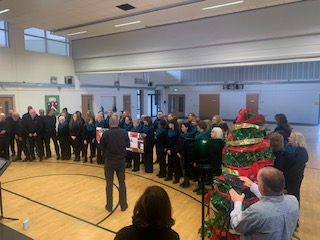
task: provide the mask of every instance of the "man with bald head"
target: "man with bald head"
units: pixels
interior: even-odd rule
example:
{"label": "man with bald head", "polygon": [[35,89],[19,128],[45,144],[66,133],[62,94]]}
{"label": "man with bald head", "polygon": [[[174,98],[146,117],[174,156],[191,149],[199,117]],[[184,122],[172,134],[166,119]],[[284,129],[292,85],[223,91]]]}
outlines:
{"label": "man with bald head", "polygon": [[5,115],[4,113],[0,113],[0,157],[4,158],[9,160],[9,135],[10,127],[8,123],[5,119]]}
{"label": "man with bald head", "polygon": [[103,156],[105,157],[104,166],[105,171],[106,183],[106,197],[107,203],[105,207],[107,211],[111,212],[113,208],[113,182],[114,172],[116,172],[119,184],[119,199],[121,211],[125,211],[128,207],[127,202],[126,190],[125,179],[125,167],[126,163],[125,161],[127,153],[126,148],[130,146],[130,142],[127,131],[119,127],[119,122],[118,115],[114,114],[110,117],[109,126],[110,124],[110,129],[104,132],[101,138],[100,147],[103,152]]}
{"label": "man with bald head", "polygon": [[231,225],[240,235],[241,240],[248,240],[273,239],[290,240],[296,227],[299,215],[299,205],[295,196],[291,195],[284,195],[285,180],[282,172],[275,168],[271,167],[266,167],[259,170],[257,178],[258,183],[253,183],[248,177],[238,177],[243,181],[245,187],[249,187],[251,191],[259,198],[258,202],[253,204],[244,211],[242,209],[242,203],[245,197],[243,193],[240,195],[233,189],[230,190],[231,199],[234,203],[234,210],[230,213],[231,221]]}

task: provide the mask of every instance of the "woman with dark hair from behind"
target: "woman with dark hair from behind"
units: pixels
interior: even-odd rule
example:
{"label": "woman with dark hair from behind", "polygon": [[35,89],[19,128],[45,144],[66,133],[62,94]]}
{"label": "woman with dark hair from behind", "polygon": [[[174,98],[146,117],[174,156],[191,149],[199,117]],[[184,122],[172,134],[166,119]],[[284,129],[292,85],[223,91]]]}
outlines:
{"label": "woman with dark hair from behind", "polygon": [[148,173],[152,173],[153,171],[153,149],[155,141],[154,129],[153,126],[152,121],[150,117],[146,116],[143,121],[144,123],[142,130],[142,135],[144,139],[144,158],[145,172]]}
{"label": "woman with dark hair from behind", "polygon": [[288,137],[290,136],[292,129],[290,125],[287,120],[287,118],[285,114],[280,113],[275,115],[275,119],[277,124],[277,126],[274,131],[276,132],[281,131],[282,131],[286,134],[283,134],[284,138],[284,142],[287,143],[288,141]]}
{"label": "woman with dark hair from behind", "polygon": [[149,186],[138,200],[135,206],[132,219],[133,224],[125,227],[120,230],[116,235],[115,240],[179,240],[179,234],[170,228],[176,223],[172,217],[172,208],[169,197],[165,190],[159,186]]}

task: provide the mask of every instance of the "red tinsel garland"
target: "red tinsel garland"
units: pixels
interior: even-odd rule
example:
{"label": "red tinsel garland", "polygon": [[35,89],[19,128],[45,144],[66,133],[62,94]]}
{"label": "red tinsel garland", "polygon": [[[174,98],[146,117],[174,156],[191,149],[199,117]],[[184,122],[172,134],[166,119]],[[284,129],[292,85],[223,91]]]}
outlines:
{"label": "red tinsel garland", "polygon": [[266,149],[268,147],[270,147],[270,139],[264,139],[262,142],[258,143],[255,144],[247,147],[227,147],[223,149],[223,154],[228,151],[235,152],[257,152]]}

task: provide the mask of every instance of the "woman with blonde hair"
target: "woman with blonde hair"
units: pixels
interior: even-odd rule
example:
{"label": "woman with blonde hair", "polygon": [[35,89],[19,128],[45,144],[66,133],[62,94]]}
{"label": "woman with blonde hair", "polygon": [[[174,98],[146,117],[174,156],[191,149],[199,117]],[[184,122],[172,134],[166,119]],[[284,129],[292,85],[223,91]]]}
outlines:
{"label": "woman with blonde hair", "polygon": [[285,187],[288,193],[297,197],[297,198],[300,203],[300,189],[301,185],[304,175],[304,171],[306,164],[308,160],[307,144],[306,144],[304,136],[301,132],[291,132],[291,133],[288,139],[288,144],[284,151],[285,163],[284,161],[283,171],[285,178],[286,185]]}

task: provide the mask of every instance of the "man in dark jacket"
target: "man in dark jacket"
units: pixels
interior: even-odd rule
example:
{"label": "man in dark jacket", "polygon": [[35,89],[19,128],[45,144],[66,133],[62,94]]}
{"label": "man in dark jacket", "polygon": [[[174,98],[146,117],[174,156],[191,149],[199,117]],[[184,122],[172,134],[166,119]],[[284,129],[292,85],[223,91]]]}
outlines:
{"label": "man in dark jacket", "polygon": [[14,125],[14,135],[17,142],[18,149],[16,158],[12,160],[15,161],[21,160],[21,154],[23,150],[26,157],[24,161],[29,161],[30,159],[30,155],[29,150],[27,146],[27,135],[26,131],[25,122],[20,118],[19,113],[15,112],[13,112],[12,117],[15,124]]}
{"label": "man in dark jacket", "polygon": [[29,143],[30,149],[29,149],[31,157],[30,161],[35,160],[35,145],[37,144],[39,155],[40,161],[44,160],[43,159],[44,152],[43,145],[41,141],[41,135],[43,127],[42,122],[40,118],[36,113],[35,109],[30,109],[29,113],[30,117],[27,117],[26,122],[26,129],[28,136]]}
{"label": "man in dark jacket", "polygon": [[15,150],[15,146],[14,129],[14,124],[15,124],[12,117],[13,110],[9,110],[9,115],[6,119],[6,120],[9,125],[10,131],[8,135],[8,143],[11,150],[12,157],[13,156],[14,156],[16,152]]}
{"label": "man in dark jacket", "polygon": [[5,119],[5,115],[4,113],[0,113],[0,157],[4,158],[9,160],[9,146],[8,141],[9,143],[9,137],[10,127],[8,123]]}
{"label": "man in dark jacket", "polygon": [[109,124],[110,126],[110,130],[104,132],[101,139],[100,143],[100,147],[103,152],[105,159],[105,166],[106,188],[106,193],[107,203],[105,207],[110,213],[112,211],[113,203],[113,176],[115,171],[118,177],[119,185],[119,196],[121,211],[125,211],[128,207],[127,202],[126,192],[125,177],[125,168],[126,162],[125,162],[127,151],[126,153],[126,148],[130,146],[130,142],[127,131],[119,127],[119,122],[117,114],[113,114],[110,118]]}
{"label": "man in dark jacket", "polygon": [[54,109],[50,109],[47,115],[43,117],[44,129],[44,140],[46,152],[46,159],[51,158],[50,139],[52,139],[54,144],[56,155],[56,159],[59,160],[60,160],[60,149],[57,141],[56,122],[55,110]]}

